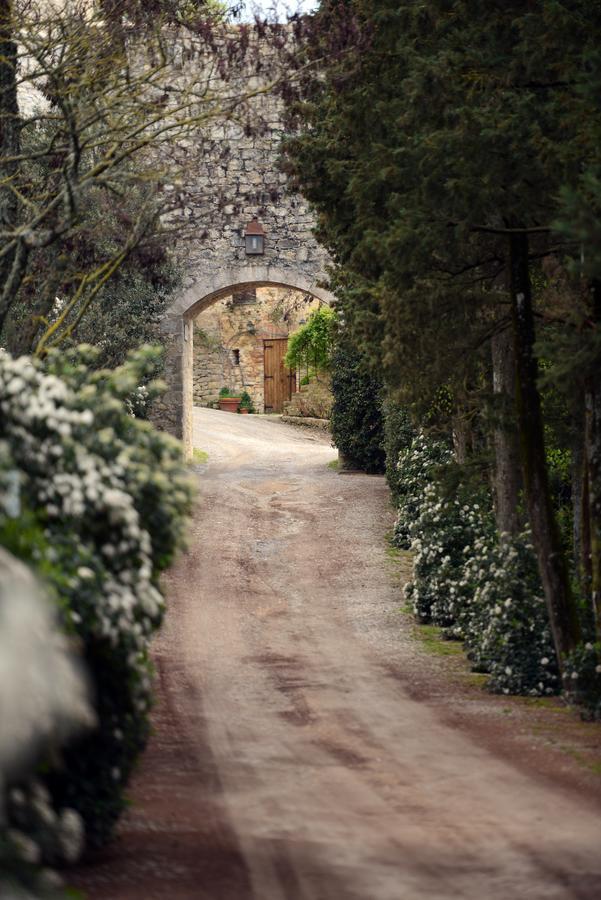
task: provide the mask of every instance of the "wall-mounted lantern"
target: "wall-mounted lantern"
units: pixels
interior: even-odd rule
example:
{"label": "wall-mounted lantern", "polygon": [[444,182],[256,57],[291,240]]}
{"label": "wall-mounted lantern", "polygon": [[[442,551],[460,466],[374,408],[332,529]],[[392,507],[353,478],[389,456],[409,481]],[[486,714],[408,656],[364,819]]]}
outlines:
{"label": "wall-mounted lantern", "polygon": [[263,255],[265,244],[265,233],[262,226],[255,217],[246,227],[245,234],[245,250],[247,255]]}

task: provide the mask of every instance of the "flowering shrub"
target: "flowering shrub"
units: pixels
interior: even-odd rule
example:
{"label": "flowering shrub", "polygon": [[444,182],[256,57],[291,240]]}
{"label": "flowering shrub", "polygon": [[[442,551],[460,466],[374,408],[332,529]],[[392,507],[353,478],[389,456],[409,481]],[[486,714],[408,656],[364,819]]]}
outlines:
{"label": "flowering shrub", "polygon": [[[93,678],[98,729],[64,750],[62,766],[51,769],[43,778],[57,806],[74,808],[84,819],[88,846],[98,845],[105,841],[124,806],[123,790],[135,760],[148,736],[148,712],[151,701],[148,641],[160,623],[164,605],[157,580],[182,541],[185,516],[190,507],[191,491],[182,463],[178,443],[131,415],[130,398],[156,365],[156,352],[148,347],[133,355],[128,363],[111,372],[90,370],[94,352],[88,347],[67,354],[51,356],[43,366],[26,357],[15,360],[0,352],[0,436],[17,467],[20,500],[42,526],[47,545],[40,548],[38,564],[48,577],[60,604],[65,628],[83,640],[84,657]],[[151,382],[145,387],[151,399],[160,386]]]}
{"label": "flowering shrub", "polygon": [[423,491],[419,514],[408,526],[412,550],[415,554],[413,581],[406,587],[406,596],[411,603],[418,618],[450,629],[450,634],[455,637],[464,637],[464,633],[455,626],[466,599],[464,570],[470,558],[471,545],[478,535],[488,534],[492,527],[491,516],[477,503],[466,503],[461,491],[459,497],[445,497],[437,484],[428,484]]}
{"label": "flowering shrub", "polygon": [[587,642],[580,645],[568,658],[566,666],[566,681],[571,687],[568,692],[570,698],[585,708],[593,719],[601,719],[601,642]]}
{"label": "flowering shrub", "polygon": [[459,612],[457,623],[474,668],[490,673],[489,688],[496,692],[539,695],[557,693],[560,687],[558,668],[534,551],[528,533],[499,542],[493,532],[475,539],[470,551],[470,556],[464,569],[463,580],[465,602]]}
{"label": "flowering shrub", "polygon": [[[20,889],[30,888],[36,897],[45,894],[44,873],[38,869],[41,862],[61,864],[75,860],[83,848],[83,821],[73,809],[54,809],[48,791],[39,782],[29,779],[37,761],[44,755],[61,747],[70,735],[94,725],[95,718],[90,705],[87,680],[71,643],[57,626],[56,610],[26,567],[0,546],[0,709],[2,713],[2,736],[0,742],[0,897],[26,896]],[[10,470],[1,468],[0,482],[4,488]],[[10,788],[16,781],[27,782],[25,788]],[[7,464],[6,448],[2,448],[2,463]],[[33,546],[39,548],[41,539],[37,533]],[[25,532],[33,533],[29,525]]]}
{"label": "flowering shrub", "polygon": [[424,498],[424,491],[433,479],[433,470],[451,461],[452,455],[450,449],[442,442],[429,440],[423,433],[418,433],[407,448],[399,453],[397,466],[398,474],[396,481],[396,495],[398,503],[398,513],[394,531],[394,545],[402,549],[409,549],[412,538],[410,534],[411,525],[419,515]]}
{"label": "flowering shrub", "polygon": [[446,445],[428,440],[423,434],[418,434],[408,449],[400,453],[398,467],[400,501],[394,539],[397,546],[408,547],[414,552],[413,580],[405,587],[405,594],[419,620],[431,622],[444,628],[448,637],[463,640],[474,669],[489,673],[488,687],[496,692],[538,695],[556,693],[560,686],[556,660],[534,552],[526,534],[512,540],[500,541],[495,528],[490,499],[484,490],[474,497],[474,489],[461,484],[451,491],[443,487],[440,476],[453,462],[453,455]]}

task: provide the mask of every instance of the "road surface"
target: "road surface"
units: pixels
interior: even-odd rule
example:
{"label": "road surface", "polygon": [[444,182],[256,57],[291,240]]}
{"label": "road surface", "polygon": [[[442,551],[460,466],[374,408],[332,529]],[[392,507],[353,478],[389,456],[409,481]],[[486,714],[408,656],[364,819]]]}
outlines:
{"label": "road surface", "polygon": [[208,465],[199,468],[200,497],[187,552],[168,578],[169,613],[156,650],[159,690],[154,736],[133,789],[134,805],[123,826],[120,840],[81,874],[79,883],[93,900],[401,900],[597,900],[601,895],[601,804],[599,791],[578,782],[564,762],[523,741],[513,746],[511,717],[502,722],[496,700],[476,697],[476,705],[494,704],[491,728],[474,729],[452,719],[453,688],[444,684],[444,659],[430,665],[398,610],[403,602],[385,550],[384,534],[392,523],[384,479],[362,475],[340,475],[328,465],[336,455],[325,436],[260,417],[195,410],[196,445],[209,453]]}

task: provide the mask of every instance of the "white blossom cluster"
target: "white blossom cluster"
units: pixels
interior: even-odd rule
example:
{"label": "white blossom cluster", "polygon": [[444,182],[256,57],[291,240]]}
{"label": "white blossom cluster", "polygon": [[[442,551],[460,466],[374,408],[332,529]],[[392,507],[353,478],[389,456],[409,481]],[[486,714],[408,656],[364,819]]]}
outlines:
{"label": "white blossom cluster", "polygon": [[38,781],[34,779],[25,787],[13,788],[9,795],[9,814],[12,827],[7,830],[7,835],[20,859],[34,865],[51,864],[56,865],[73,864],[81,858],[85,843],[85,832],[81,817],[72,809],[55,810],[48,790]]}
{"label": "white blossom cluster", "polygon": [[[154,583],[151,537],[136,507],[136,486],[153,478],[159,491],[165,488],[164,475],[159,472],[152,474],[147,465],[140,466],[131,447],[121,440],[112,427],[100,428],[91,442],[88,435],[94,424],[95,385],[88,385],[85,399],[93,408],[77,408],[81,402],[60,377],[42,372],[26,357],[15,360],[0,352],[0,408],[3,418],[3,436],[21,471],[26,473],[26,495],[31,505],[45,510],[49,532],[55,539],[58,531],[81,533],[86,564],[77,566],[72,577],[83,596],[89,592],[90,582],[100,581],[102,586],[94,585],[93,627],[103,636],[116,643],[124,636],[140,650],[144,649],[146,639],[153,630],[163,606],[163,598]],[[86,543],[86,534],[101,539],[98,555]],[[176,484],[174,489],[185,504],[185,488]]]}
{"label": "white blossom cluster", "polygon": [[[125,365],[113,371],[95,371],[86,365],[92,358],[90,349],[80,348],[39,363],[27,358],[15,359],[0,351],[0,533],[18,536],[24,554],[46,579],[64,628],[86,652],[96,705],[96,727],[76,745],[62,748],[58,766],[48,784],[57,800],[25,780],[24,803],[11,794],[11,809],[17,824],[12,833],[24,847],[32,839],[45,863],[72,858],[80,842],[75,821],[85,824],[85,843],[97,846],[106,840],[125,805],[124,786],[148,734],[148,710],[152,701],[148,644],[160,622],[164,603],[157,582],[181,542],[191,501],[191,486],[182,462],[179,444],[132,415],[128,400],[156,368],[157,354],[151,347],[140,350]],[[48,827],[39,839],[26,829],[27,822],[37,834],[42,819]],[[151,384],[143,393],[149,401],[159,388]],[[65,795],[78,818],[62,809]],[[45,674],[34,667],[32,672],[41,684]]]}
{"label": "white blossom cluster", "polygon": [[[5,896],[10,889],[2,877],[3,861],[7,856],[28,865],[75,862],[81,854],[84,844],[84,824],[77,812],[70,808],[54,809],[48,791],[37,781],[26,782],[29,772],[43,754],[60,746],[70,736],[94,727],[96,722],[90,701],[87,679],[80,661],[64,634],[59,630],[55,608],[27,567],[0,547],[0,896]],[[7,786],[16,780],[24,786],[7,791]]]}
{"label": "white blossom cluster", "polygon": [[537,695],[556,694],[560,685],[548,616],[530,536],[527,532],[511,539],[507,534],[501,542],[487,535],[475,541],[463,572],[464,600],[459,619],[469,656],[477,667],[490,673],[490,686],[498,692]]}
{"label": "white blossom cluster", "polygon": [[66,638],[58,628],[55,610],[28,569],[0,547],[0,709],[2,726],[0,732],[0,785],[7,775],[18,770],[28,758],[33,758],[41,746],[62,741],[66,735],[93,726],[95,719],[89,703],[87,680],[77,657],[70,649]]}
{"label": "white blossom cluster", "polygon": [[511,540],[505,535],[501,541],[495,530],[490,501],[484,496],[475,500],[461,487],[450,496],[432,479],[433,468],[452,461],[452,453],[442,445],[431,442],[423,435],[418,435],[408,449],[399,455],[399,469],[405,491],[401,498],[396,531],[399,543],[410,547],[414,555],[413,580],[405,587],[405,594],[419,620],[431,622],[444,628],[449,637],[463,641],[474,668],[489,673],[489,688],[506,693],[550,694],[558,691],[559,679],[546,608],[543,598],[533,549],[527,534]]}
{"label": "white blossom cluster", "polygon": [[399,476],[399,489],[401,497],[394,532],[394,544],[408,550],[412,541],[411,527],[420,512],[424,498],[424,492],[432,480],[432,470],[437,466],[441,466],[451,461],[453,452],[443,443],[431,441],[421,431],[413,439],[409,447],[400,453],[397,465]]}
{"label": "white blossom cluster", "polygon": [[423,489],[419,513],[410,526],[411,548],[414,554],[414,580],[407,586],[406,595],[413,605],[415,614],[420,618],[448,628],[451,635],[457,638],[465,637],[458,623],[459,614],[469,587],[464,576],[464,571],[471,558],[471,546],[478,536],[488,535],[491,530],[490,516],[485,515],[479,503],[466,503],[456,498],[444,498],[436,484],[428,483]]}

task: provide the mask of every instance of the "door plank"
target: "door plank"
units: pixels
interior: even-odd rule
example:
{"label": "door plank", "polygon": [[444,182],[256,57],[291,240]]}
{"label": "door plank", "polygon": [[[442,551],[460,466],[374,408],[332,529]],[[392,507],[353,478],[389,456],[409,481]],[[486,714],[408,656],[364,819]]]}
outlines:
{"label": "door plank", "polygon": [[288,342],[287,338],[264,340],[264,397],[265,412],[281,412],[285,401],[290,399],[296,387],[296,373],[285,366],[284,362]]}

